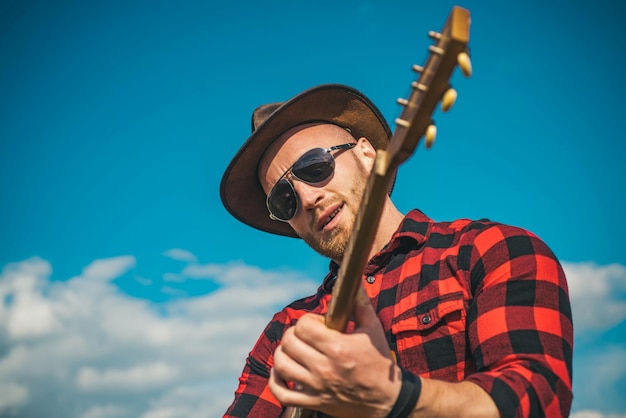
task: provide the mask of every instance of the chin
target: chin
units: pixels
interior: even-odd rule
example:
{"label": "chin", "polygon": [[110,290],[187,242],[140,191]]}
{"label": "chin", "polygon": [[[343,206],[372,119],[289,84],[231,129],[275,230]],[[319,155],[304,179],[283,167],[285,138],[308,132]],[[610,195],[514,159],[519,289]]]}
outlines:
{"label": "chin", "polygon": [[309,236],[303,237],[306,243],[318,253],[328,258],[335,260],[341,260],[345,251],[349,240],[350,234],[346,229],[341,228],[334,230],[328,238],[320,238],[316,239]]}

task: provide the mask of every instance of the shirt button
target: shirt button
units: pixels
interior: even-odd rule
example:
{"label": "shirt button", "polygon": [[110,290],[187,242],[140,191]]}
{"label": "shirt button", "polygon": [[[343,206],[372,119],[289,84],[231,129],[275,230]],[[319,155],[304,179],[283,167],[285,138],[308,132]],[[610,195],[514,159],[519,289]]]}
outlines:
{"label": "shirt button", "polygon": [[373,284],[375,281],[376,280],[374,276],[368,276],[366,280],[369,284]]}
{"label": "shirt button", "polygon": [[431,316],[427,314],[427,315],[424,316],[421,321],[422,323],[422,324],[426,325],[430,323],[432,320]]}

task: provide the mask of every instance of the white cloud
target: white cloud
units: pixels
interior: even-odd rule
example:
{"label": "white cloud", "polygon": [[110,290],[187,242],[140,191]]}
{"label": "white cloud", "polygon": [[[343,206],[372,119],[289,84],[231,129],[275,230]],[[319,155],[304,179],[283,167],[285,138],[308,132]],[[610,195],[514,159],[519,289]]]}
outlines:
{"label": "white cloud", "polygon": [[[210,294],[191,298],[181,298],[159,305],[123,294],[114,284],[114,280],[136,267],[135,257],[125,256],[95,261],[85,268],[81,275],[63,280],[50,281],[52,268],[47,261],[37,258],[7,265],[0,276],[0,414],[16,417],[44,416],[51,418],[193,418],[220,416],[231,401],[246,356],[262,329],[276,309],[292,300],[314,292],[320,278],[312,280],[294,271],[269,271],[239,263],[202,265],[190,260],[177,275],[182,279],[211,280],[220,286]],[[598,266],[587,263],[564,263],[570,285],[577,330],[605,328],[623,321],[625,269],[620,265]],[[575,411],[573,417],[604,418],[618,418],[607,414],[600,403],[606,401],[619,405],[621,394],[618,385],[626,380],[626,349],[616,344],[579,359],[575,365],[575,403],[588,409]]]}
{"label": "white cloud", "polygon": [[151,279],[150,279],[140,276],[135,276],[135,280],[140,284],[143,286],[148,286],[153,284],[155,282]]}
{"label": "white cloud", "polygon": [[4,280],[0,281],[0,299],[9,300],[0,306],[0,325],[4,326],[12,338],[29,338],[43,336],[54,331],[59,325],[50,305],[41,295],[41,291],[46,286],[47,277],[52,273],[49,263],[35,257],[32,262],[14,263],[7,265],[1,273]]}
{"label": "white cloud", "polygon": [[178,273],[164,273],[163,276],[163,280],[166,282],[184,282],[186,278],[182,275]]}
{"label": "white cloud", "polygon": [[569,418],[626,418],[626,414],[614,414],[610,413],[606,414],[598,411],[588,410],[583,410],[571,414]]}
{"label": "white cloud", "polygon": [[222,284],[214,293],[158,305],[121,293],[113,281],[135,267],[135,257],[126,256],[95,261],[83,269],[81,275],[63,280],[50,281],[51,267],[47,261],[37,258],[7,265],[0,276],[0,416],[63,418],[196,418],[221,415],[231,400],[247,353],[277,307],[315,291],[317,282],[288,271],[271,272],[239,264],[210,267],[214,273],[210,279]]}
{"label": "white cloud", "polygon": [[0,383],[0,411],[11,408],[20,406],[27,402],[29,395],[27,387],[13,382],[8,382],[6,383]]}
{"label": "white cloud", "polygon": [[[624,398],[624,387],[626,383],[626,347],[614,344],[598,344],[590,350],[586,349],[574,355],[574,408],[583,408],[588,409],[585,413],[592,413],[588,411],[594,409],[596,413],[603,413],[602,417],[616,417],[618,412],[626,414]],[[612,412],[612,416],[606,411]]]}
{"label": "white cloud", "polygon": [[79,389],[85,391],[99,391],[103,390],[112,391],[141,390],[150,389],[171,383],[179,377],[179,373],[178,369],[162,362],[155,362],[155,363],[139,365],[124,369],[108,369],[101,371],[91,367],[84,367],[79,370],[76,379],[76,383]]}
{"label": "white cloud", "polygon": [[149,410],[140,418],[194,418],[217,417],[223,415],[226,408],[205,395],[210,392],[216,396],[230,401],[232,397],[232,389],[218,383],[212,382],[203,384],[192,386],[178,387],[164,394],[159,399],[151,400]]}
{"label": "white cloud", "polygon": [[135,265],[135,258],[131,256],[121,256],[119,257],[93,261],[90,265],[83,269],[82,278],[86,279],[107,281],[120,276]]}
{"label": "white cloud", "polygon": [[573,263],[563,262],[563,266],[567,276],[573,310],[574,323],[576,331],[582,331],[591,329],[602,330],[610,328],[626,320],[626,267],[618,264],[612,264],[604,266],[599,266],[593,263]]}
{"label": "white cloud", "polygon": [[165,256],[178,261],[191,262],[196,262],[197,258],[194,254],[187,250],[177,248],[173,248],[166,251],[162,254]]}
{"label": "white cloud", "polygon": [[196,278],[212,278],[217,276],[224,272],[224,267],[220,265],[212,264],[199,265],[197,264],[193,264],[188,266],[183,270],[182,274],[187,277]]}
{"label": "white cloud", "polygon": [[87,410],[80,418],[110,418],[123,417],[127,415],[127,410],[123,407],[116,405],[96,405]]}

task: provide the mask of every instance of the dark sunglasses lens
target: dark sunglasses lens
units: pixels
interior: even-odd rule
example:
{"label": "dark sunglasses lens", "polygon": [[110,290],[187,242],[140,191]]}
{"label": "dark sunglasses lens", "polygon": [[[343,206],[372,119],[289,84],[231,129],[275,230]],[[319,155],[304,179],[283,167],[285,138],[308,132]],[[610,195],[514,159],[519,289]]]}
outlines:
{"label": "dark sunglasses lens", "polygon": [[334,170],[334,159],[331,154],[320,148],[317,148],[309,151],[301,156],[292,167],[292,174],[303,181],[311,183],[318,183],[323,181],[330,177]]}
{"label": "dark sunglasses lens", "polygon": [[286,180],[282,178],[274,187],[271,191],[270,195],[268,198],[268,208],[273,216],[281,220],[288,221],[295,215],[297,205],[295,193],[290,183]]}

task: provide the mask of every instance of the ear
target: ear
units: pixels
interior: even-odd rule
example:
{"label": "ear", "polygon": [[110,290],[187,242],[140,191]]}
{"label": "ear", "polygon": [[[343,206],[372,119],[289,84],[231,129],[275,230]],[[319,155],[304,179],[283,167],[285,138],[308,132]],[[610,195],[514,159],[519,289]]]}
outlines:
{"label": "ear", "polygon": [[355,150],[358,156],[363,159],[363,161],[366,165],[366,166],[371,168],[376,157],[376,150],[372,144],[364,137],[362,137],[357,140],[357,144]]}

